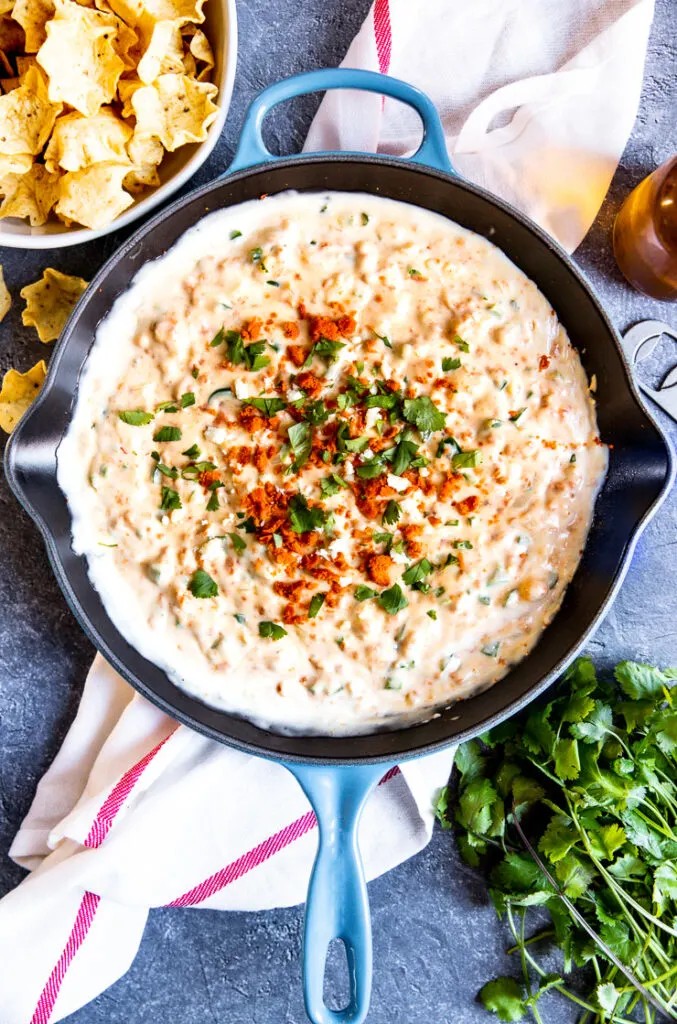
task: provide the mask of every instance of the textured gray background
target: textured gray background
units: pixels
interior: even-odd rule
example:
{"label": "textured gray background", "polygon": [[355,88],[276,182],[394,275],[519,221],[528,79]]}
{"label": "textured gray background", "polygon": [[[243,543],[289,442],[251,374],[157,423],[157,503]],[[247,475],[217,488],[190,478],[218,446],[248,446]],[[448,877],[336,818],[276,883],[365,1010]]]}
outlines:
{"label": "textured gray background", "polygon": [[[300,978],[301,910],[295,909],[256,914],[222,914],[210,911],[168,910],[152,912],[139,955],[125,978],[69,1019],[75,1024],[147,1024],[165,1019],[173,1024],[303,1024]],[[28,808],[37,780],[50,762],[75,711],[82,682],[93,653],[73,619],[51,575],[36,529],[15,503],[0,478],[0,879],[0,895],[19,883],[23,873],[5,856],[13,835]],[[451,835],[437,830],[427,850],[371,885],[376,967],[371,1024],[480,1024],[489,1020],[474,998],[484,980],[510,968],[503,955],[507,937],[489,905],[481,878],[460,863]],[[622,280],[611,257],[610,232],[616,210],[633,185],[677,149],[677,2],[658,0],[638,121],[602,210],[576,257],[599,291],[619,329],[640,319],[657,316],[677,324],[676,308],[637,296]],[[194,184],[206,182],[229,163],[247,103],[262,86],[294,72],[338,64],[368,10],[370,0],[239,0],[240,51],[233,101],[224,136]],[[662,664],[677,663],[677,498],[674,492],[642,537],[622,592],[590,650],[601,661],[637,656]],[[3,250],[0,256],[13,295],[48,265],[89,278],[125,236],[122,232],[88,245],[47,254]],[[317,102],[308,97],[278,109],[269,119],[268,142],[281,153],[299,150]],[[24,369],[46,353],[32,331],[21,326],[18,300],[0,328],[0,370],[12,364]],[[545,1007],[547,1024],[573,1024],[573,1011],[555,996]],[[677,442],[677,424],[662,418]],[[336,987],[339,972],[329,971],[330,988]],[[672,365],[666,348],[664,368]]]}

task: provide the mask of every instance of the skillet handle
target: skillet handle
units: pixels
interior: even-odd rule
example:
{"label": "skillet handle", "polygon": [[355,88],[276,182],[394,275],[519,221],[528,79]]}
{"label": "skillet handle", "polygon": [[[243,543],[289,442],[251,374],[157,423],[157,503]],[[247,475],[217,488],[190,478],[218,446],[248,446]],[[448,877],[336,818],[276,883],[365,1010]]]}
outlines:
{"label": "skillet handle", "polygon": [[244,122],[237,151],[227,173],[278,159],[265,146],[262,136],[262,123],[269,110],[279,103],[303,94],[340,88],[357,89],[384,95],[403,102],[417,111],[423,123],[423,139],[418,149],[408,160],[449,173],[455,173],[448,156],[442,125],[434,104],[426,94],[404,81],[372,71],[344,68],[318,70],[299,74],[273,84],[262,91],[251,103]]}
{"label": "skillet handle", "polygon": [[[303,953],[304,993],[306,1011],[313,1024],[362,1024],[368,1012],[372,979],[372,942],[367,891],[358,845],[357,831],[362,811],[369,795],[391,766],[382,763],[362,766],[322,766],[285,763],[285,767],[296,777],[315,811],[319,829],[319,845],[309,884],[306,907]],[[336,938],[344,941],[350,978],[350,1001],[343,1010],[333,1011],[325,1005],[323,993],[326,957],[329,944]]]}

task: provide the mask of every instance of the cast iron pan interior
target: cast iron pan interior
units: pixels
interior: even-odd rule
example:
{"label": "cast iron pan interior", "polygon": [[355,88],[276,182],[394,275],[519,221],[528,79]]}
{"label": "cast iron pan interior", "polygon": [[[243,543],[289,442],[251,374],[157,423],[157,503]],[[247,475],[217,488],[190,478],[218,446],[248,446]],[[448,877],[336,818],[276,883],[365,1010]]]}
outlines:
{"label": "cast iron pan interior", "polygon": [[[621,582],[639,532],[671,484],[674,474],[669,446],[639,402],[610,324],[580,273],[548,236],[512,210],[468,183],[435,171],[390,159],[341,156],[289,159],[223,179],[176,203],[145,225],[105,266],[85,294],[64,333],[41,395],[10,439],[6,457],[7,477],[17,496],[42,531],[56,576],[77,618],[95,645],[133,686],[170,715],[208,735],[245,750],[287,760],[342,761],[397,760],[470,737],[511,714],[546,687],[576,653],[598,623]],[[603,440],[612,445],[608,477],[598,499],[595,518],[582,561],[566,595],[562,609],[531,654],[493,688],[469,700],[458,703],[429,722],[406,729],[353,738],[289,737],[262,730],[245,720],[214,710],[176,688],[162,671],[135,651],[113,627],[87,575],[85,559],[74,555],[70,545],[70,519],[66,501],[57,484],[55,452],[70,420],[78,376],[99,323],[145,261],[161,255],[183,232],[210,211],[287,189],[364,191],[406,201],[443,214],[493,241],[536,283],[550,301],[582,357],[588,376],[596,375],[599,426]]]}

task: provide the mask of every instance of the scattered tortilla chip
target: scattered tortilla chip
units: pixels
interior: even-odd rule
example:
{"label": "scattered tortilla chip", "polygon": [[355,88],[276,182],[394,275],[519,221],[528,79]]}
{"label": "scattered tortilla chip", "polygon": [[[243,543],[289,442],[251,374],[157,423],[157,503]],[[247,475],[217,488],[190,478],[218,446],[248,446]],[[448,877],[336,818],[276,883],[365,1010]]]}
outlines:
{"label": "scattered tortilla chip", "polygon": [[2,321],[11,307],[12,302],[10,293],[5,283],[2,265],[0,265],[0,321]]}
{"label": "scattered tortilla chip", "polygon": [[0,218],[10,217],[27,218],[32,226],[40,226],[45,223],[58,198],[59,193],[58,188],[59,174],[52,174],[43,164],[34,163],[28,172],[21,174],[8,174],[0,183],[0,191],[6,195],[0,206]]}
{"label": "scattered tortilla chip", "polygon": [[104,227],[112,221],[133,202],[131,195],[123,190],[122,183],[130,168],[128,164],[106,162],[94,165],[75,172],[68,172],[59,180],[60,197],[55,208],[57,214],[67,222],[76,221],[86,227],[94,229]]}
{"label": "scattered tortilla chip", "polygon": [[11,12],[14,6],[14,0],[0,0],[0,15],[7,14]]}
{"label": "scattered tortilla chip", "polygon": [[136,128],[127,148],[132,163],[136,165],[151,164],[159,164],[162,160],[165,152],[163,146],[157,138],[143,134]]}
{"label": "scattered tortilla chip", "polygon": [[[8,155],[0,154],[0,186],[3,180],[10,174],[23,174],[30,170],[33,163],[33,157],[29,154],[20,154]],[[0,187],[0,194],[2,194],[2,188]]]}
{"label": "scattered tortilla chip", "polygon": [[188,23],[202,23],[204,19],[203,9],[205,0],[143,0],[143,5],[147,13],[156,21],[166,20],[175,21],[182,25]]}
{"label": "scattered tortilla chip", "polygon": [[118,85],[118,98],[122,105],[121,116],[125,118],[135,117],[134,112],[131,102],[131,98],[134,93],[145,84],[137,77],[121,79]]}
{"label": "scattered tortilla chip", "polygon": [[42,342],[47,343],[58,338],[72,310],[88,283],[81,278],[64,274],[52,268],[46,268],[40,280],[24,287],[19,294],[26,300],[26,307],[22,313],[23,325],[35,327]]}
{"label": "scattered tortilla chip", "polygon": [[8,370],[4,376],[0,393],[0,428],[10,434],[18,422],[37,396],[46,376],[47,368],[45,362],[41,360],[27,372],[22,374],[13,369]]}
{"label": "scattered tortilla chip", "polygon": [[89,8],[82,7],[73,0],[55,0],[56,10],[55,17],[46,25],[47,39],[37,53],[37,61],[49,76],[49,96],[52,102],[65,102],[86,116],[94,116],[103,104],[107,104],[114,98],[118,80],[126,65],[116,51],[117,28],[111,23],[111,16]]}
{"label": "scattered tortilla chip", "polygon": [[30,67],[37,67],[36,57],[33,55],[19,55],[14,59],[16,60],[17,74],[23,80]]}
{"label": "scattered tortilla chip", "polygon": [[88,119],[76,111],[58,118],[44,156],[46,168],[55,173],[59,167],[69,171],[76,171],[94,164],[104,162],[125,163],[128,159],[125,147],[132,135],[132,129],[120,119],[111,107],[102,107],[97,115]]}
{"label": "scattered tortilla chip", "polygon": [[8,58],[4,51],[0,49],[0,64],[2,65],[2,69],[5,73],[5,77],[9,76],[10,77],[14,77],[14,70],[11,63]]}
{"label": "scattered tortilla chip", "polygon": [[24,32],[22,27],[7,14],[0,16],[0,48],[7,54],[14,54],[24,52]]}
{"label": "scattered tortilla chip", "polygon": [[16,0],[12,17],[23,27],[25,34],[25,53],[36,53],[46,39],[45,25],[54,15],[55,9],[54,0]]}
{"label": "scattered tortilla chip", "polygon": [[30,153],[36,155],[40,152],[49,137],[57,117],[61,111],[61,104],[54,104],[49,100],[47,82],[38,67],[30,67],[26,72],[22,85],[0,98],[0,153],[7,155]]}
{"label": "scattered tortilla chip", "polygon": [[217,115],[218,109],[212,101],[217,92],[217,87],[210,83],[197,81],[181,74],[166,74],[161,76],[152,84],[136,91],[130,99],[137,118],[137,128],[141,134],[156,136],[169,152],[187,143],[204,141],[207,136],[207,129]]}
{"label": "scattered tortilla chip", "polygon": [[143,83],[150,84],[161,75],[167,73],[183,73],[183,41],[178,24],[173,21],[160,21],[155,24],[149,44],[138,65],[137,72],[139,77]]}
{"label": "scattered tortilla chip", "polygon": [[5,78],[0,81],[0,85],[4,94],[10,93],[13,89],[18,88],[22,84],[21,79],[17,77],[18,78]]}

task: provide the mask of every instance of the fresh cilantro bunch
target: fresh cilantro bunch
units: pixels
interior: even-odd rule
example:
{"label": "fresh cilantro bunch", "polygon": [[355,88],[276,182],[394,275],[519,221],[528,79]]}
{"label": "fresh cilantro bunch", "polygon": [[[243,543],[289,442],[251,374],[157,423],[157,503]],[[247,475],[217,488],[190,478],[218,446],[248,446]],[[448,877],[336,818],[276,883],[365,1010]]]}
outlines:
{"label": "fresh cilantro bunch", "polygon": [[[677,1020],[677,709],[671,688],[677,669],[662,670],[627,661],[616,666],[614,679],[599,679],[590,658],[581,658],[567,672],[550,697],[481,737],[460,747],[455,763],[460,776],[454,817],[460,851],[465,861],[488,871],[491,897],[499,917],[507,920],[522,966],[522,983],[505,977],[488,982],[479,993],[483,1004],[503,1021],[519,1021],[528,1015],[543,1024],[538,1001],[545,991],[555,990],[573,1003],[580,1024],[613,1022]],[[538,960],[538,950],[553,941],[563,952],[564,974],[588,964],[592,985],[586,997],[571,989],[563,976],[548,973]],[[437,811],[444,827],[452,827],[447,816],[448,792],[442,792]],[[543,928],[545,910],[551,921]]]}

